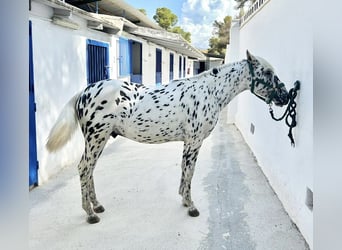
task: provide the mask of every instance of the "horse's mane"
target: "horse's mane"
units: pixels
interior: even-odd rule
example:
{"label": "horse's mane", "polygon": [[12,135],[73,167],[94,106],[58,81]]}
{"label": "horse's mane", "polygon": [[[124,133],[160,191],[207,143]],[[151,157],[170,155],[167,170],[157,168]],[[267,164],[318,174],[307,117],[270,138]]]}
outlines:
{"label": "horse's mane", "polygon": [[212,67],[209,69],[191,77],[184,78],[178,79],[173,80],[166,84],[168,85],[177,82],[188,80],[197,80],[201,78],[211,74],[213,69],[215,68],[219,70],[220,71],[225,68],[229,67],[233,67],[231,66],[236,65],[245,60],[245,59],[241,61],[232,62],[227,64],[223,64],[215,67]]}

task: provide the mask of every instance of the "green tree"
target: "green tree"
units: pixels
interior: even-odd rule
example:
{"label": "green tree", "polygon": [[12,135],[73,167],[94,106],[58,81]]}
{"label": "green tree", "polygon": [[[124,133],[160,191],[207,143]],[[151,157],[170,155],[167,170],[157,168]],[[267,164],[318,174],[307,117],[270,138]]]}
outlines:
{"label": "green tree", "polygon": [[156,9],[156,13],[153,17],[153,18],[159,25],[161,27],[170,32],[177,33],[181,35],[184,39],[190,43],[191,43],[191,33],[189,32],[184,31],[180,26],[175,26],[178,21],[178,17],[169,9],[164,7]]}
{"label": "green tree", "polygon": [[190,43],[191,43],[191,33],[189,32],[184,31],[180,26],[176,26],[172,28],[171,27],[170,32],[171,32],[180,34],[184,39]]}
{"label": "green tree", "polygon": [[163,29],[168,30],[178,22],[178,18],[170,9],[163,7],[162,8],[158,8],[156,9],[156,13],[153,17],[154,20],[158,23],[160,27],[165,28]]}
{"label": "green tree", "polygon": [[214,36],[209,39],[209,46],[208,53],[217,55],[222,56],[224,56],[226,51],[226,47],[230,40],[230,32],[232,17],[230,16],[226,16],[223,21],[224,22],[220,22],[216,20],[213,24],[213,34]]}

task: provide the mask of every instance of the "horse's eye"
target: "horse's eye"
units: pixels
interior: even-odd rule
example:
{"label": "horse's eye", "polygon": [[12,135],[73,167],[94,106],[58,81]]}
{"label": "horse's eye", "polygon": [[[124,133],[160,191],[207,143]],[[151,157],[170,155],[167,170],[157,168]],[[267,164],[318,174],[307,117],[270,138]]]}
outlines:
{"label": "horse's eye", "polygon": [[268,70],[266,70],[265,73],[264,73],[267,78],[271,78],[272,76],[272,71]]}
{"label": "horse's eye", "polygon": [[272,76],[272,72],[270,70],[266,70],[268,71],[264,71],[266,72],[264,73],[266,77],[271,77]]}

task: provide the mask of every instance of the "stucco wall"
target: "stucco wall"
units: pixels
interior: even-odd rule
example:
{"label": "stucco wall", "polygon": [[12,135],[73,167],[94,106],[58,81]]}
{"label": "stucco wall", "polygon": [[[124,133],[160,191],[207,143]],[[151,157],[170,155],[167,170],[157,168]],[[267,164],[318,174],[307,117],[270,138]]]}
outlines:
{"label": "stucco wall", "polygon": [[[313,242],[313,214],[306,204],[307,189],[313,190],[313,100],[312,29],[306,14],[306,1],[284,0],[271,0],[253,17],[241,27],[235,25],[231,32],[231,43],[228,49],[227,61],[234,61],[246,58],[246,48],[254,54],[262,57],[271,63],[280,79],[286,83],[287,89],[291,88],[296,80],[301,80],[301,89],[297,98],[297,116],[298,126],[294,128],[295,148],[291,147],[290,142],[287,136],[288,128],[284,122],[277,122],[272,120],[268,112],[268,106],[249,92],[247,91],[241,94],[228,105],[228,121],[235,123],[240,130],[256,157],[258,162],[287,211],[302,233],[311,247]],[[283,113],[285,108],[273,108],[278,116]],[[251,122],[255,127],[254,135],[250,132]]]}
{"label": "stucco wall", "polygon": [[[70,98],[87,85],[86,50],[86,40],[89,39],[95,40],[109,44],[109,64],[110,78],[114,79],[119,78],[118,74],[119,70],[119,55],[118,36],[105,33],[87,28],[87,21],[75,15],[72,15],[72,20],[80,25],[79,30],[74,30],[59,26],[52,23],[51,19],[53,12],[52,8],[40,3],[32,2],[32,8],[29,16],[32,23],[35,98],[37,111],[36,112],[36,123],[37,155],[39,163],[39,184],[42,184],[55,174],[59,172],[61,168],[77,164],[82,154],[84,145],[83,136],[78,128],[76,134],[68,144],[60,152],[49,154],[46,149],[45,145],[49,132],[60,112]],[[174,53],[174,79],[178,79],[178,59],[180,54],[162,47],[130,34],[122,32],[122,36],[142,43],[142,83],[148,86],[155,86],[156,48],[162,49],[162,84],[169,83],[169,56],[170,52]],[[186,61],[190,68],[192,61],[187,59]],[[121,79],[129,81],[129,77],[124,77]],[[187,76],[193,75],[191,71]]]}
{"label": "stucco wall", "polygon": [[30,17],[32,21],[33,47],[34,73],[35,96],[36,106],[36,123],[37,155],[39,162],[39,182],[42,183],[57,172],[62,168],[79,161],[83,148],[84,143],[80,131],[78,130],[75,137],[67,146],[59,152],[54,154],[50,154],[46,151],[45,146],[49,131],[63,107],[71,97],[87,85],[86,56],[86,39],[92,39],[108,43],[110,44],[109,52],[110,64],[110,76],[116,75],[115,58],[115,46],[111,46],[112,43],[116,44],[116,39],[101,32],[86,29],[86,22],[80,18],[73,16],[73,20],[80,24],[81,28],[78,30],[73,30],[55,25],[48,19],[53,15],[52,8],[32,2],[32,11]]}

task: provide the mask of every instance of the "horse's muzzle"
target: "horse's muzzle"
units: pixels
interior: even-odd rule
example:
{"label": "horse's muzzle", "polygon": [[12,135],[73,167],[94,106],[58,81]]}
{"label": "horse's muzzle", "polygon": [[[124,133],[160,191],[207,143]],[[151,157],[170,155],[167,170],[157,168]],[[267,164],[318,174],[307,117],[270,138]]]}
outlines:
{"label": "horse's muzzle", "polygon": [[286,92],[278,96],[273,99],[274,104],[281,107],[282,106],[287,105],[289,101],[289,94]]}

